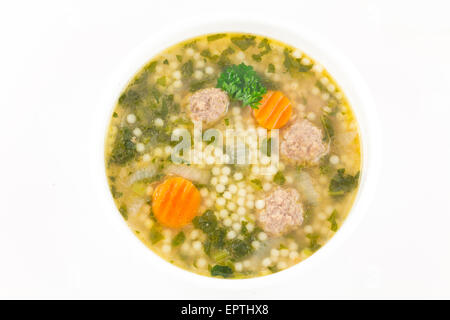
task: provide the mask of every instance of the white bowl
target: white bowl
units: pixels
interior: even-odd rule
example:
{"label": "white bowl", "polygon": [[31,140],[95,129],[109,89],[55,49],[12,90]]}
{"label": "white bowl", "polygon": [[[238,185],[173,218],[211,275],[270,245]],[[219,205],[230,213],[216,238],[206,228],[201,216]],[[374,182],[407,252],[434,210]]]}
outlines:
{"label": "white bowl", "polygon": [[[206,287],[244,289],[254,288],[287,281],[295,274],[313,272],[312,266],[325,261],[329,263],[330,253],[347,238],[360,222],[369,206],[376,187],[376,182],[381,164],[380,143],[381,139],[375,105],[362,79],[352,64],[335,49],[317,35],[295,23],[283,22],[276,25],[246,19],[240,19],[216,21],[212,20],[200,23],[188,20],[167,27],[161,31],[156,32],[131,53],[117,69],[106,86],[93,120],[92,167],[92,177],[98,199],[108,226],[113,225],[123,240],[125,249],[139,250],[142,258],[154,272],[161,272],[164,276],[179,278],[185,281]],[[360,185],[353,207],[345,221],[334,237],[308,259],[288,269],[271,275],[249,279],[229,280],[206,277],[186,271],[167,262],[148,249],[131,231],[119,213],[112,199],[106,177],[104,163],[104,139],[113,109],[120,94],[137,71],[154,56],[166,48],[186,39],[204,34],[221,32],[243,32],[263,35],[289,44],[301,50],[325,67],[345,93],[356,115],[360,128],[363,158]]]}

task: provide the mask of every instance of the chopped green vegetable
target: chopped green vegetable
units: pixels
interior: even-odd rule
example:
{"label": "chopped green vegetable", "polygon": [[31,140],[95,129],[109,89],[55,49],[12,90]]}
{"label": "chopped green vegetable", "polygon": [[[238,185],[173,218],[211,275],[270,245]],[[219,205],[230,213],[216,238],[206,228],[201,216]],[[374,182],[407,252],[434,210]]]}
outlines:
{"label": "chopped green vegetable", "polygon": [[210,42],[223,38],[227,36],[228,35],[223,33],[221,34],[214,34],[207,36],[207,41]]}
{"label": "chopped green vegetable", "polygon": [[150,240],[152,244],[155,244],[163,239],[164,239],[164,237],[161,232],[159,227],[158,227],[155,225],[154,224],[150,231]]}
{"label": "chopped green vegetable", "polygon": [[271,62],[268,66],[268,68],[267,72],[270,73],[275,73],[275,67]]}
{"label": "chopped green vegetable", "polygon": [[329,187],[329,194],[332,196],[341,196],[351,191],[357,187],[359,179],[360,172],[357,172],[355,176],[350,175],[345,173],[345,168],[337,169],[337,172],[331,180]]}
{"label": "chopped green vegetable", "polygon": [[181,72],[183,76],[188,77],[192,76],[192,75],[194,71],[193,61],[191,60],[189,60],[181,66]]}
{"label": "chopped green vegetable", "polygon": [[326,175],[330,173],[331,169],[331,167],[329,161],[329,155],[326,155],[320,159],[319,170],[321,174]]}
{"label": "chopped green vegetable", "polygon": [[243,35],[244,36],[233,37],[231,38],[231,42],[244,51],[248,49],[251,46],[255,45],[255,36]]}
{"label": "chopped green vegetable", "polygon": [[115,111],[113,114],[114,119],[115,118],[119,117],[118,116],[118,115]]}
{"label": "chopped green vegetable", "polygon": [[225,118],[224,121],[226,126],[228,126],[230,124],[230,120],[227,118]]}
{"label": "chopped green vegetable", "polygon": [[313,214],[314,209],[312,208],[314,207],[309,204],[305,204],[304,209],[304,223],[305,225],[309,221]]}
{"label": "chopped green vegetable", "polygon": [[279,271],[277,267],[275,266],[277,265],[272,265],[274,266],[268,266],[267,268],[273,273],[275,273]]}
{"label": "chopped green vegetable", "polygon": [[196,48],[197,46],[197,42],[198,40],[196,39],[194,40],[193,40],[189,42],[184,44],[184,48]]}
{"label": "chopped green vegetable", "polygon": [[201,51],[200,54],[202,56],[206,58],[211,58],[212,56],[212,55],[209,49],[205,49]]}
{"label": "chopped green vegetable", "polygon": [[111,193],[114,199],[120,198],[123,194],[122,192],[117,192],[117,190],[115,186],[116,185],[111,185],[110,189],[111,191]]}
{"label": "chopped green vegetable", "polygon": [[251,182],[256,189],[261,190],[262,190],[262,184],[261,180],[257,179],[253,179],[252,181],[251,179]]}
{"label": "chopped green vegetable", "polygon": [[338,227],[336,220],[336,216],[338,212],[337,211],[335,208],[332,213],[328,219],[327,219],[331,224],[330,229],[335,232],[337,231]]}
{"label": "chopped green vegetable", "polygon": [[315,84],[318,89],[322,92],[327,92],[327,88],[326,87],[322,82],[318,80]]}
{"label": "chopped green vegetable", "polygon": [[309,71],[312,67],[312,64],[305,66],[307,65],[302,65],[299,58],[294,58],[291,54],[291,50],[285,48],[284,53],[284,60],[283,64],[288,72],[292,74],[296,72],[305,72]]}
{"label": "chopped green vegetable", "polygon": [[222,89],[228,93],[232,99],[243,101],[243,106],[250,106],[257,109],[262,97],[268,90],[263,86],[257,73],[253,69],[253,68],[242,63],[238,65],[233,65],[225,69],[220,75],[217,83],[217,87]]}
{"label": "chopped green vegetable", "polygon": [[308,248],[304,248],[301,252],[301,254],[305,256],[306,257],[307,257],[311,256],[313,252]]}
{"label": "chopped green vegetable", "polygon": [[274,176],[273,181],[279,185],[283,185],[284,184],[286,180],[285,177],[281,171],[278,171]]}
{"label": "chopped green vegetable", "polygon": [[322,115],[321,117],[321,121],[325,132],[324,141],[330,141],[334,136],[334,129],[332,125],[331,120],[326,115]]}
{"label": "chopped green vegetable", "polygon": [[182,56],[180,55],[176,55],[176,57],[178,61],[178,62],[182,62]]}
{"label": "chopped green vegetable", "polygon": [[211,276],[221,276],[225,278],[231,277],[233,274],[233,270],[228,266],[227,266],[216,265],[212,267],[210,273],[211,271]]}
{"label": "chopped green vegetable", "polygon": [[195,217],[193,221],[194,227],[199,229],[206,233],[206,234],[210,233],[214,231],[218,223],[217,218],[212,210],[207,210],[203,215]]}
{"label": "chopped green vegetable", "polygon": [[144,196],[146,193],[147,188],[147,184],[141,181],[137,182],[135,182],[131,187],[132,191],[141,196]]}
{"label": "chopped green vegetable", "polygon": [[128,220],[128,216],[127,207],[123,205],[121,205],[119,209],[119,211],[125,220]]}
{"label": "chopped green vegetable", "polygon": [[260,43],[258,46],[258,48],[262,48],[264,49],[257,54],[253,54],[252,57],[254,61],[260,62],[262,59],[262,57],[271,51],[271,47],[270,47],[268,39],[264,38]]}
{"label": "chopped green vegetable", "polygon": [[211,77],[205,77],[205,78],[198,80],[193,80],[190,84],[190,91],[193,92],[194,92],[200,89],[213,85],[215,78]]}
{"label": "chopped green vegetable", "polygon": [[225,243],[226,231],[224,228],[220,227],[215,230],[207,234],[207,238],[203,244],[205,253],[210,256],[215,250],[224,248]]}
{"label": "chopped green vegetable", "polygon": [[217,63],[220,67],[224,68],[227,67],[231,65],[231,62],[229,58],[228,59],[228,55],[232,54],[236,51],[231,47],[226,48],[228,49],[223,50],[220,56],[213,56],[212,55],[211,60],[216,61],[217,59]]}
{"label": "chopped green vegetable", "polygon": [[124,93],[120,96],[118,101],[120,105],[127,108],[134,107],[142,102],[142,97],[134,90],[131,89]]}
{"label": "chopped green vegetable", "polygon": [[253,54],[252,57],[253,60],[257,62],[261,62],[262,59],[260,54]]}
{"label": "chopped green vegetable", "polygon": [[252,252],[252,248],[250,244],[243,240],[238,239],[234,239],[228,242],[227,247],[228,251],[231,255],[232,259],[237,260],[241,259],[245,257],[250,253]]}
{"label": "chopped green vegetable", "polygon": [[185,232],[180,231],[172,240],[172,246],[175,247],[179,246],[180,245],[185,242],[186,237],[184,233]]}
{"label": "chopped green vegetable", "polygon": [[154,61],[150,62],[145,68],[144,66],[144,70],[148,72],[149,73],[153,73],[155,70],[158,62],[157,61]]}
{"label": "chopped green vegetable", "polygon": [[228,251],[224,250],[220,250],[211,257],[218,263],[224,263],[228,258],[229,260],[229,255]]}
{"label": "chopped green vegetable", "polygon": [[156,80],[156,83],[164,87],[166,86],[166,77],[164,76],[161,77]]}
{"label": "chopped green vegetable", "polygon": [[133,134],[130,128],[124,127],[119,129],[116,139],[114,143],[109,162],[116,164],[121,165],[125,164],[129,161],[135,158],[136,154],[137,154],[135,144],[131,141]]}
{"label": "chopped green vegetable", "polygon": [[310,240],[310,244],[309,249],[313,252],[317,251],[321,246],[318,242],[319,236],[320,235],[313,234],[309,234],[305,236]]}
{"label": "chopped green vegetable", "polygon": [[263,48],[265,49],[261,52],[265,52],[263,53],[265,54],[271,51],[271,46],[270,48],[269,40],[266,38],[265,38],[259,43],[258,48]]}

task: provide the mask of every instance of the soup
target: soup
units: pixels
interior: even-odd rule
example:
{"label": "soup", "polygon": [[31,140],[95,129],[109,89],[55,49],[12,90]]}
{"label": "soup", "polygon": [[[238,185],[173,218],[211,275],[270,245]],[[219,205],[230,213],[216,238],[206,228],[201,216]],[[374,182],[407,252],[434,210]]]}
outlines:
{"label": "soup", "polygon": [[250,34],[223,33],[205,35],[176,44],[157,55],[138,71],[119,97],[110,121],[105,144],[105,164],[110,190],[118,209],[130,228],[143,243],[162,258],[179,267],[201,275],[223,278],[248,278],[266,275],[284,270],[306,259],[323,246],[339,229],[351,208],[357,192],[361,166],[361,151],[358,125],[351,107],[337,84],[320,64],[296,48],[269,38]]}

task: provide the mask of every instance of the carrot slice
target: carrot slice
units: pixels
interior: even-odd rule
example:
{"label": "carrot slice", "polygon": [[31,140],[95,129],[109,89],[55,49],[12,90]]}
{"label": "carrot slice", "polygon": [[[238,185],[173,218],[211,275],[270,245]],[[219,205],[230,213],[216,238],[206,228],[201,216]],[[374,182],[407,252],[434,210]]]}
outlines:
{"label": "carrot slice", "polygon": [[198,212],[201,200],[200,194],[196,187],[188,180],[181,177],[172,177],[157,186],[152,197],[152,208],[156,219],[164,226],[172,228],[179,228],[184,226],[191,222]]}
{"label": "carrot slice", "polygon": [[267,129],[278,129],[285,125],[291,117],[292,111],[292,106],[290,101],[282,92],[278,91],[271,91],[269,90],[263,97],[258,108],[259,109],[254,109],[253,114],[255,118],[259,125]]}

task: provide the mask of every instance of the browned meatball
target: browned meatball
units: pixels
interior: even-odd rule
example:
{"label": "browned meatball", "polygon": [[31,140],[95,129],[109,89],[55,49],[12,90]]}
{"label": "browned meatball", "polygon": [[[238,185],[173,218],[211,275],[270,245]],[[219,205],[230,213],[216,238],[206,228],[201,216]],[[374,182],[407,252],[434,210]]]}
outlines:
{"label": "browned meatball", "polygon": [[227,93],[222,90],[218,88],[206,88],[208,89],[203,89],[196,92],[190,97],[189,101],[189,105],[190,113],[192,120],[197,121],[201,121],[206,124],[210,124],[215,122],[223,116],[227,111],[228,107],[230,103]]}
{"label": "browned meatball", "polygon": [[302,224],[303,220],[303,207],[299,200],[301,195],[293,188],[284,188],[278,187],[267,195],[265,199],[265,207],[257,216],[257,220],[262,229],[271,236],[279,236]]}
{"label": "browned meatball", "polygon": [[323,135],[322,130],[317,127],[307,120],[303,119],[295,122],[287,128],[283,130],[281,139],[280,150],[282,156],[296,163],[304,163],[317,164],[320,158],[329,152],[329,144],[323,142]]}

